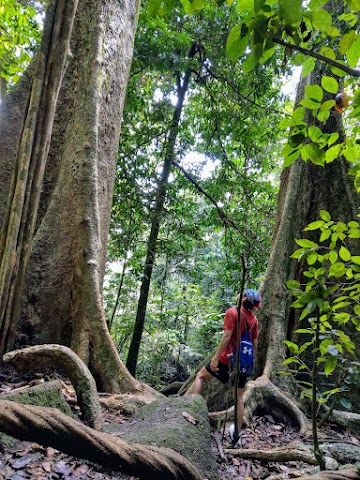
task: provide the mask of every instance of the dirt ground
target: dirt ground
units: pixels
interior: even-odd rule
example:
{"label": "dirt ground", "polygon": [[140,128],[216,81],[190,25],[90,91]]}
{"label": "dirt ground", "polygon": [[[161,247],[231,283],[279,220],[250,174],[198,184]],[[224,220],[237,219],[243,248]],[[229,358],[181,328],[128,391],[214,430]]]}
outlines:
{"label": "dirt ground", "polygon": [[[46,448],[30,442],[17,442],[14,446],[0,453],[0,480],[22,480],[26,479],[47,480],[74,480],[78,479],[85,480],[95,479],[114,480],[136,480],[135,477],[130,477],[117,472],[110,471],[100,465],[69,456],[50,447]],[[217,461],[220,480],[261,480],[281,475],[285,478],[291,478],[298,472],[305,468],[314,468],[306,464],[295,461],[280,463],[238,458],[231,453],[223,451],[231,448],[231,440],[228,433],[227,427],[212,431],[212,448]],[[242,448],[264,450],[282,447],[295,448],[299,443],[311,445],[311,438],[300,437],[296,430],[289,425],[276,421],[270,414],[252,418],[252,424],[242,430]],[[348,432],[327,427],[320,432],[321,439],[330,442],[344,442],[359,446],[360,442]],[[132,422],[132,417],[120,411],[110,410],[103,408],[104,423],[113,423]],[[16,388],[21,388],[29,383],[29,378],[6,381],[0,376],[0,395]],[[63,395],[76,414],[78,409],[74,392],[69,382],[64,381]],[[201,472],[205,478],[207,472]]]}

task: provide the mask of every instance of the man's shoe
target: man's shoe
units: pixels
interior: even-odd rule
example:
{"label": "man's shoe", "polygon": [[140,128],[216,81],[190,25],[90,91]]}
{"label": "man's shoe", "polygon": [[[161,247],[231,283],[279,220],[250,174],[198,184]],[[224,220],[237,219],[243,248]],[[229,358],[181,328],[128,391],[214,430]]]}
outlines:
{"label": "man's shoe", "polygon": [[232,423],[229,429],[229,434],[233,444],[233,447],[241,448],[242,446],[241,440],[241,436],[239,434],[239,437],[236,442],[234,438],[235,432],[235,425],[233,424]]}

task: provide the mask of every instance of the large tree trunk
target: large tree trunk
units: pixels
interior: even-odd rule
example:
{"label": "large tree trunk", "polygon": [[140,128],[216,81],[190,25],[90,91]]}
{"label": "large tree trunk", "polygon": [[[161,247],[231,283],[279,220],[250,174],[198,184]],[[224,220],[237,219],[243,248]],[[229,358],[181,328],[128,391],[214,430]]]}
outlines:
{"label": "large tree trunk", "polygon": [[[109,391],[133,390],[141,387],[133,379],[120,360],[107,329],[101,299],[108,231],[121,118],[132,53],[139,1],[123,0],[82,0],[79,4],[71,45],[71,55],[59,97],[37,224],[21,313],[21,329],[27,343],[58,343],[69,345],[90,368],[100,388]],[[2,220],[15,156],[23,106],[26,97],[29,74],[0,108],[0,180],[1,184],[0,211]]]}

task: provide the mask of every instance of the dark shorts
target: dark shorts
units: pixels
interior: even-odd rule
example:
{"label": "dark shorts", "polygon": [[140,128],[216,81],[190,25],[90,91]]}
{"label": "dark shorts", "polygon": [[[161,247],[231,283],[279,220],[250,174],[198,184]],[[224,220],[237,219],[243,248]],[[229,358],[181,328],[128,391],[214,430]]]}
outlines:
{"label": "dark shorts", "polygon": [[[229,383],[229,380],[232,385],[234,384],[234,373],[232,376],[228,365],[226,365],[219,361],[218,366],[219,370],[215,372],[210,369],[210,366],[211,362],[208,363],[205,367],[206,370],[213,376],[218,380],[224,384]],[[238,388],[244,388],[247,380],[246,376],[240,373],[239,372],[238,384]]]}

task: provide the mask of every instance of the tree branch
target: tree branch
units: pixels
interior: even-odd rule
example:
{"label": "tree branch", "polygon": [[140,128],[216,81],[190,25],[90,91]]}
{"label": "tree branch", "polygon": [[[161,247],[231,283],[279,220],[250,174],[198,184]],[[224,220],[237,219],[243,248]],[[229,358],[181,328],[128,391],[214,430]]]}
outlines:
{"label": "tree branch", "polygon": [[272,40],[276,43],[292,50],[296,50],[304,54],[315,58],[323,62],[340,69],[345,72],[352,76],[356,77],[360,77],[360,70],[354,69],[343,64],[336,60],[334,60],[328,57],[310,50],[304,48],[297,45],[291,44],[287,42],[276,37],[273,37]]}

